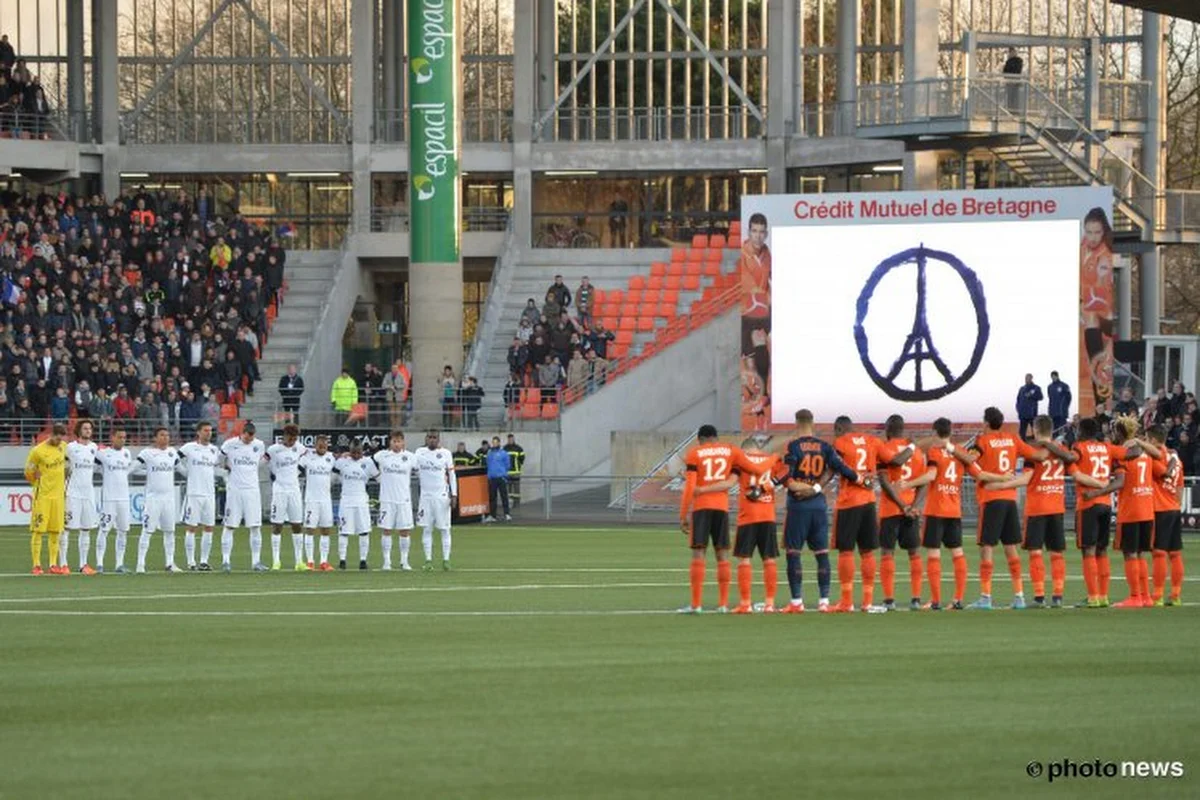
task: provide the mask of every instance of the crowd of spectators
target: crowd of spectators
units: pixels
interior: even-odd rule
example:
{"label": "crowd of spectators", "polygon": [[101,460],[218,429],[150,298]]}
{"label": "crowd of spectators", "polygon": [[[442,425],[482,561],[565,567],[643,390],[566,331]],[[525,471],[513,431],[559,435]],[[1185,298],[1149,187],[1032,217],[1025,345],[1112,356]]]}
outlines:
{"label": "crowd of spectators", "polygon": [[39,77],[31,72],[23,59],[18,58],[7,35],[0,35],[0,136],[26,138],[49,138],[47,119],[50,109]]}
{"label": "crowd of spectators", "polygon": [[282,287],[286,253],[269,233],[238,215],[216,218],[207,195],[152,193],[141,187],[133,197],[73,196],[66,194],[0,194],[0,415],[0,436],[32,437],[48,418],[91,417],[102,423],[120,420],[137,435],[163,423],[175,434],[189,436],[196,420],[218,420],[222,403],[239,403],[259,379],[257,359],[266,334],[268,312]]}
{"label": "crowd of spectators", "polygon": [[595,303],[595,290],[585,275],[573,296],[560,275],[556,275],[553,283],[548,289],[540,310],[534,298],[528,299],[507,354],[510,377],[505,389],[505,404],[511,407],[519,403],[520,391],[525,388],[538,388],[542,404],[556,402],[562,389],[568,385],[590,394],[605,383],[608,370],[608,346],[616,336],[592,315]]}

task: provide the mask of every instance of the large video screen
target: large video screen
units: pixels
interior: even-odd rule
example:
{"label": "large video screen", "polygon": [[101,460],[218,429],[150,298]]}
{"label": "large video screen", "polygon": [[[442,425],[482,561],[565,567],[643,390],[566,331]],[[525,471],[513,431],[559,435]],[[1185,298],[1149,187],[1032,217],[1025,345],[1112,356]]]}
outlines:
{"label": "large video screen", "polygon": [[743,197],[741,278],[743,287],[742,380],[744,429],[791,425],[796,409],[809,408],[820,422],[845,414],[860,422],[880,422],[894,412],[918,422],[945,416],[955,421],[979,420],[985,406],[996,405],[1014,419],[1016,395],[1028,373],[1045,392],[1054,371],[1072,388],[1071,411],[1090,411],[1110,394],[1112,321],[1111,191],[1089,188],[1048,190]]}

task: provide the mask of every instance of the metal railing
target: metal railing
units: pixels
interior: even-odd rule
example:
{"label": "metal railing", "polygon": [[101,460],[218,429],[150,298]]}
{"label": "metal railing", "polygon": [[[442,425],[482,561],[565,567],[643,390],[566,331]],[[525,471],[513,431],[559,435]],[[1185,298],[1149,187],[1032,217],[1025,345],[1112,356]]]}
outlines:
{"label": "metal railing", "polygon": [[[369,399],[367,390],[360,388],[358,406],[350,412],[336,411],[329,407],[292,413],[275,403],[269,419],[254,419],[255,424],[261,429],[272,425],[279,427],[289,422],[296,422],[305,431],[326,430],[384,433],[394,428],[407,426],[436,427],[446,432],[462,433],[475,432],[497,432],[509,429],[555,431],[560,430],[558,414],[524,416],[519,413],[517,405],[505,406],[503,393],[485,394],[478,407],[468,407],[466,398],[458,398],[434,407],[414,407],[411,395],[405,403],[391,403],[383,390],[373,390],[379,394]],[[552,390],[546,405],[559,403],[562,398],[561,390]]]}
{"label": "metal railing", "polygon": [[857,103],[852,102],[807,103],[799,108],[795,122],[795,130],[788,132],[807,137],[844,136],[853,136],[855,132]]}
{"label": "metal railing", "polygon": [[535,213],[532,218],[533,246],[540,248],[562,248],[583,249],[601,247],[667,247],[679,244],[690,244],[696,234],[710,235],[716,233],[724,234],[728,231],[730,223],[739,217],[736,211],[674,211],[631,212],[615,217],[607,212],[559,211],[554,213]]}
{"label": "metal railing", "polygon": [[0,138],[6,138],[32,140],[68,140],[77,138],[79,127],[85,121],[86,117],[55,112],[44,114],[29,113],[21,110],[6,110],[0,110]]}
{"label": "metal railing", "polygon": [[[511,142],[513,138],[513,112],[511,108],[466,108],[459,111],[462,141],[469,143],[492,143]],[[376,142],[403,142],[407,140],[408,130],[408,109],[375,109],[372,140]]]}
{"label": "metal railing", "polygon": [[766,109],[760,108],[763,119],[756,117],[747,109],[703,109],[680,107],[655,107],[651,108],[611,108],[557,109],[535,134],[535,140],[568,142],[587,141],[700,141],[757,139],[766,135]]}
{"label": "metal railing", "polygon": [[[462,232],[503,232],[511,228],[511,209],[500,207],[464,206],[461,215]],[[357,221],[356,230],[375,233],[408,233],[410,229],[407,207],[396,206],[394,207],[372,207],[369,219]]]}
{"label": "metal railing", "polygon": [[135,115],[132,111],[123,115],[120,125],[121,143],[126,144],[347,144],[351,142],[351,122],[349,112],[334,113],[326,109],[252,111],[153,111]]}

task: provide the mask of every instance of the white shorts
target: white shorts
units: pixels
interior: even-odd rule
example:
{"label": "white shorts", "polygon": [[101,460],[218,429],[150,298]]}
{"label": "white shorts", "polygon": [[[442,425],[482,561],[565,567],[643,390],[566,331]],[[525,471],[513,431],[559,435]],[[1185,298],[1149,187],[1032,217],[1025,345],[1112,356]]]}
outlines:
{"label": "white shorts", "polygon": [[257,489],[231,489],[227,489],[223,521],[224,527],[235,528],[245,525],[250,528],[261,527],[262,521],[261,495]]}
{"label": "white shorts", "polygon": [[104,534],[114,529],[121,533],[128,533],[130,526],[130,504],[126,502],[111,501],[104,503],[103,509],[100,519],[100,533]]}
{"label": "white shorts", "polygon": [[65,530],[91,530],[96,528],[98,523],[94,499],[88,499],[72,497],[66,497],[66,507]]}
{"label": "white shorts", "polygon": [[383,530],[388,531],[399,530],[404,531],[413,529],[413,514],[411,501],[395,503],[391,502],[380,502],[378,518],[378,526]]}
{"label": "white shorts", "polygon": [[270,520],[272,524],[281,524],[286,523],[299,524],[304,520],[302,496],[299,488],[288,490],[273,490],[272,495],[270,513]]}
{"label": "white shorts", "polygon": [[151,533],[156,532],[167,532],[174,533],[176,525],[176,499],[174,493],[167,495],[146,494],[143,513],[142,528],[143,532]]}
{"label": "white shorts", "polygon": [[210,528],[214,527],[216,519],[215,510],[215,496],[187,495],[184,500],[183,521],[184,525],[189,528],[201,527]]}
{"label": "white shorts", "polygon": [[343,535],[368,534],[373,530],[368,507],[364,504],[344,505],[339,507],[339,534]]}
{"label": "white shorts", "polygon": [[423,495],[420,497],[417,523],[424,529],[435,528],[439,530],[449,530],[451,526],[451,507],[449,495]]}
{"label": "white shorts", "polygon": [[305,505],[303,526],[308,529],[315,529],[320,528],[324,529],[333,528],[334,522],[331,499],[311,499]]}

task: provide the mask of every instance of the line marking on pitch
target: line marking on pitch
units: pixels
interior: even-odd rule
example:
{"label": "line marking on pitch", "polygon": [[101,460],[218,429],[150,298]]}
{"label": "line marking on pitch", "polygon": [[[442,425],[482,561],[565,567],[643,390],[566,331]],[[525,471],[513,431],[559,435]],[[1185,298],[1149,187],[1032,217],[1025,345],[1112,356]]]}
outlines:
{"label": "line marking on pitch", "polygon": [[223,611],[211,610],[189,611],[117,611],[95,610],[21,609],[0,609],[0,616],[66,616],[79,617],[96,616],[119,617],[367,617],[371,616],[386,617],[573,617],[678,615],[678,611],[668,609],[596,610],[537,610],[433,611],[376,610],[360,611],[299,611],[239,610]]}

